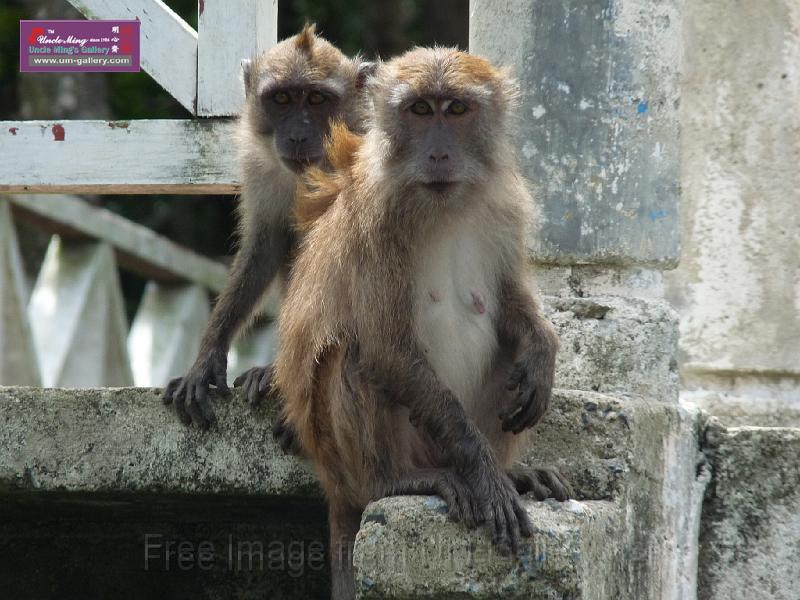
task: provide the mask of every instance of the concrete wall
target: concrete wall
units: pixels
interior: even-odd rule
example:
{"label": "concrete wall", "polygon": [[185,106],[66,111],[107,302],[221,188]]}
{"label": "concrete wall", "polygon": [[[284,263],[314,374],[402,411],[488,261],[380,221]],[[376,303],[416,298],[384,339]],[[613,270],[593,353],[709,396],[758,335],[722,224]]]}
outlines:
{"label": "concrete wall", "polygon": [[739,400],[800,405],[800,4],[794,0],[764,0],[757,2],[710,1],[686,3],[683,24],[684,67],[680,116],[682,128],[682,254],[679,269],[666,275],[667,295],[681,315],[680,365],[687,397],[706,401]]}

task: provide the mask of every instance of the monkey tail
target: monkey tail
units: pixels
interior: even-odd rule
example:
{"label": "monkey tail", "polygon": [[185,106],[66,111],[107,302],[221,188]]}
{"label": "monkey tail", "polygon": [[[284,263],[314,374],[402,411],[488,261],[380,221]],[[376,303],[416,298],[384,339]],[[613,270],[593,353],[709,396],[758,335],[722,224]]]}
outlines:
{"label": "monkey tail", "polygon": [[307,233],[333,203],[351,179],[357,152],[363,141],[363,137],[350,130],[344,122],[337,120],[331,124],[330,131],[325,143],[325,154],[329,169],[314,167],[308,169],[298,183],[295,206],[295,221],[297,229],[302,233]]}

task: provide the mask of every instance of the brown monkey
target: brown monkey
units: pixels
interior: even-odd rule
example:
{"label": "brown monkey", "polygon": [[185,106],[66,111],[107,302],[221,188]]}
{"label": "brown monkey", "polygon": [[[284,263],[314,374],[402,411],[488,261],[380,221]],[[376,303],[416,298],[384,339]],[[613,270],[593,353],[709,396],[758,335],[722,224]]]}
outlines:
{"label": "brown monkey", "polygon": [[[296,240],[293,225],[293,200],[299,175],[309,166],[318,164],[324,159],[323,142],[332,119],[337,119],[358,130],[363,123],[359,88],[375,64],[347,57],[331,44],[315,34],[314,25],[308,25],[298,34],[281,42],[255,59],[243,61],[246,101],[237,126],[236,144],[241,170],[242,193],[239,208],[239,247],[225,287],[215,305],[195,362],[187,375],[169,381],[162,398],[166,404],[173,402],[182,422],[206,428],[216,421],[209,399],[209,386],[214,385],[220,393],[227,395],[227,354],[233,337],[249,318],[258,300],[275,277],[286,274]],[[250,402],[255,403],[269,381],[269,367],[248,370],[236,383],[245,384]]]}
{"label": "brown monkey", "polygon": [[540,419],[550,401],[557,344],[555,330],[544,320],[525,285],[527,221],[531,199],[517,166],[508,128],[516,91],[507,76],[482,59],[453,49],[417,49],[380,66],[367,85],[374,106],[369,129],[363,138],[343,140],[341,130],[334,129],[330,162],[346,166],[332,175],[311,168],[307,202],[316,221],[300,246],[280,316],[281,345],[275,365],[275,387],[284,400],[286,420],[320,477],[329,503],[334,598],[350,597],[354,594],[349,550],[367,502],[390,494],[435,493],[447,500],[451,516],[471,526],[486,522],[494,540],[505,551],[516,547],[532,531],[518,492],[567,499],[569,486],[554,469],[508,472],[526,438],[521,433]]}

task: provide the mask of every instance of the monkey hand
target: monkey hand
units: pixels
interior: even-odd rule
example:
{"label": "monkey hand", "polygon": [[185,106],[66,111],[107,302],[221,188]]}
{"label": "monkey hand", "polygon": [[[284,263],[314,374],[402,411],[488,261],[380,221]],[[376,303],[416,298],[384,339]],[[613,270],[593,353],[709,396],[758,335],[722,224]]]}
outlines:
{"label": "monkey hand", "polygon": [[261,367],[253,367],[247,370],[236,378],[233,383],[234,387],[243,387],[247,401],[253,407],[258,406],[263,398],[269,396],[273,396],[271,385],[274,371],[272,365],[268,365]]}
{"label": "monkey hand", "polygon": [[549,366],[550,360],[536,352],[528,351],[514,364],[507,382],[507,388],[513,395],[511,402],[501,412],[499,417],[502,421],[502,429],[517,434],[537,423],[545,413],[551,397],[554,377],[553,368]]}
{"label": "monkey hand", "polygon": [[503,555],[518,550],[522,537],[531,537],[533,530],[529,517],[522,505],[520,496],[511,480],[490,456],[478,461],[474,473],[465,478],[472,483],[473,491],[477,499],[481,522],[485,522],[490,532],[493,542]]}
{"label": "monkey hand", "polygon": [[226,352],[220,348],[199,357],[187,375],[172,379],[166,387],[162,396],[162,401],[166,404],[174,403],[177,415],[182,422],[186,425],[194,424],[202,429],[207,429],[218,421],[211,406],[209,396],[209,386],[214,385],[220,394],[227,397],[230,393],[226,380],[227,372],[227,359]]}
{"label": "monkey hand", "polygon": [[554,498],[559,501],[565,501],[575,496],[570,484],[557,468],[550,466],[533,467],[520,466],[512,469],[508,472],[509,477],[514,484],[519,494],[533,493],[536,500],[543,500],[547,498]]}

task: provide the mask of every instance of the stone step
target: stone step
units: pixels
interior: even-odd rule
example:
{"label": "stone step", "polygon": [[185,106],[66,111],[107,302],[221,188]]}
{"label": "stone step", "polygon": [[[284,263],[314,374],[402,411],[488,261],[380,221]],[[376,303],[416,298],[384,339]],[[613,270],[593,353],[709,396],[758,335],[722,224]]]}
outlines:
{"label": "stone step", "polygon": [[[721,423],[728,420],[740,421],[745,418],[742,410],[735,410],[733,416],[725,415],[711,419],[705,433],[705,451],[712,467],[713,476],[707,491],[702,518],[699,570],[700,597],[706,600],[719,600],[735,598],[762,598],[774,600],[796,600],[800,595],[800,479],[800,419],[796,411],[784,411],[783,427],[740,426],[726,427]],[[756,414],[753,423],[761,416]]]}
{"label": "stone step", "polygon": [[619,562],[620,546],[607,541],[619,538],[622,509],[617,501],[526,501],[525,507],[534,527],[534,533],[513,557],[499,556],[485,530],[469,531],[447,519],[445,502],[435,496],[409,496],[388,498],[372,503],[364,513],[354,553],[355,578],[358,598],[526,598],[568,599],[587,598],[612,598],[614,571],[608,568]]}
{"label": "stone step", "polygon": [[[310,567],[315,542],[327,546],[319,488],[305,463],[282,455],[269,434],[275,408],[266,406],[251,412],[238,391],[230,401],[216,401],[219,429],[205,433],[185,428],[159,400],[159,390],[139,388],[74,390],[0,387],[0,501],[10,508],[0,525],[0,537],[32,558],[29,570],[0,567],[0,577],[14,589],[24,589],[33,576],[39,586],[79,586],[75,562],[106,565],[129,585],[124,593],[104,587],[117,597],[146,596],[151,585],[176,585],[175,563],[164,567],[165,547],[156,545],[152,571],[141,574],[147,533],[159,534],[162,541],[186,542],[196,550],[202,541],[213,540],[216,560],[208,573],[189,560],[193,584],[200,581],[222,596],[269,589],[300,590],[294,597],[312,597],[327,580],[327,567]],[[695,479],[702,456],[698,448],[698,417],[670,404],[633,398],[620,399],[593,392],[559,390],[546,417],[538,427],[523,462],[558,465],[575,485],[578,500],[564,505],[531,503],[529,509],[539,532],[531,541],[529,558],[488,557],[486,564],[467,563],[450,571],[441,565],[442,581],[407,578],[407,585],[427,586],[440,591],[456,585],[464,597],[509,596],[511,586],[547,598],[600,598],[591,590],[608,589],[621,598],[656,598],[681,571],[691,572],[691,557],[684,552],[686,523],[698,518],[702,487]],[[483,531],[469,532],[444,520],[439,499],[401,498],[384,500],[369,506],[356,549],[361,584],[370,581],[389,596],[393,583],[367,551],[408,551],[409,565],[420,564],[415,553],[428,548],[413,535],[422,522],[429,535],[462,549],[487,538]],[[271,541],[279,544],[278,555],[285,558],[295,542],[301,546],[301,563],[307,567],[302,583],[292,587],[288,569],[237,579],[227,572],[228,535],[235,540],[260,541],[266,556]],[[76,549],[73,562],[61,559],[76,538],[88,541]],[[379,530],[369,515],[382,513],[392,528]],[[111,585],[99,566],[89,575]],[[479,578],[482,588],[470,591],[465,586]],[[408,594],[424,594],[416,586]]]}

